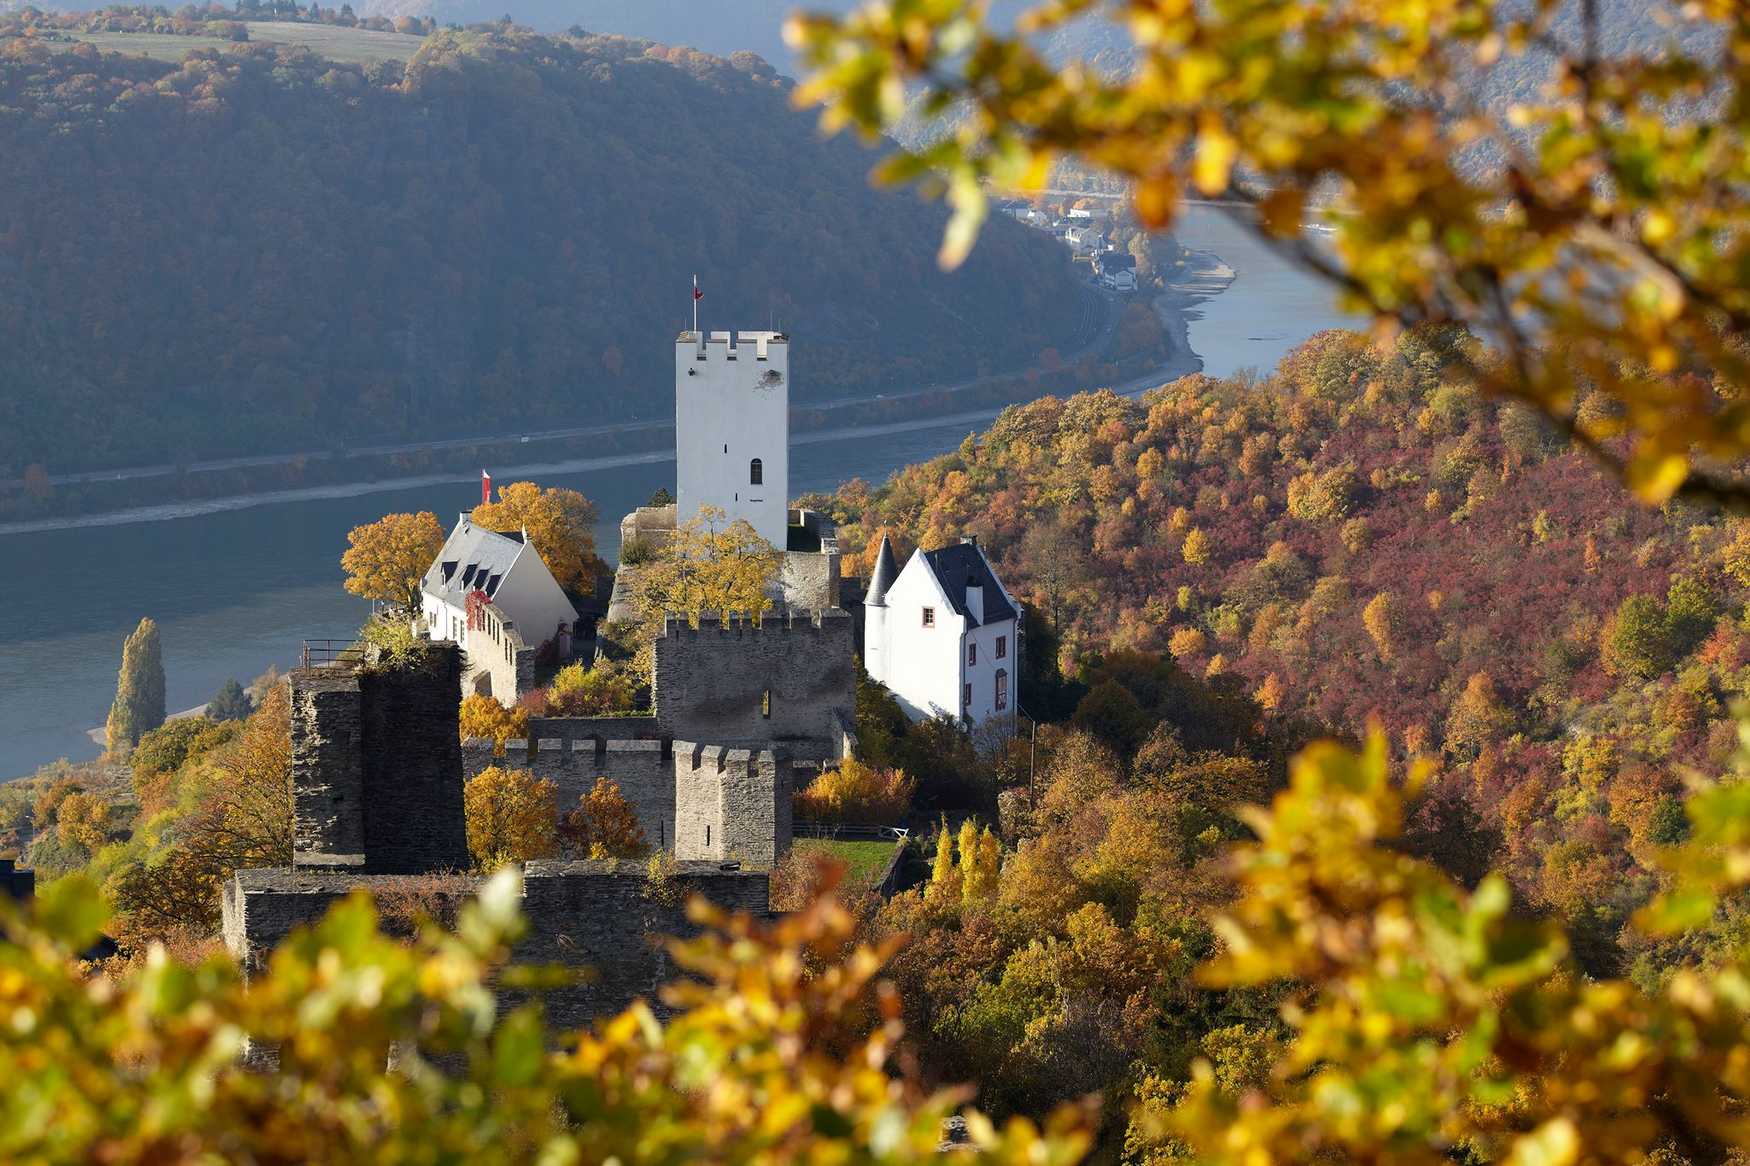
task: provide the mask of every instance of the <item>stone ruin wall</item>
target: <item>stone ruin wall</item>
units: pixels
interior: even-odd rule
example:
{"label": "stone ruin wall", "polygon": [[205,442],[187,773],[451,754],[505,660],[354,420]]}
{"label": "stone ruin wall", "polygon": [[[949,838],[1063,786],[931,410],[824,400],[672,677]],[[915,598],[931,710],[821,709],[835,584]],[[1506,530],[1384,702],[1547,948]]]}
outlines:
{"label": "stone ruin wall", "polygon": [[663,734],[675,740],[700,741],[732,747],[781,749],[797,759],[835,760],[846,720],[855,714],[855,678],[852,645],[853,619],[840,609],[793,616],[769,615],[762,619],[702,617],[695,629],[683,618],[669,617],[655,644],[653,702]]}
{"label": "stone ruin wall", "polygon": [[473,739],[462,744],[464,778],[469,779],[491,766],[526,769],[555,783],[560,813],[571,811],[603,775],[613,780],[634,811],[650,845],[657,850],[673,851],[675,808],[675,774],[673,754],[668,744],[660,740],[628,740],[533,738],[507,742],[503,756],[495,756],[492,741]]}
{"label": "stone ruin wall", "polygon": [[[769,879],[765,871],[723,870],[716,863],[680,862],[660,880],[652,880],[641,866],[603,862],[534,862],[525,865],[522,909],[531,927],[512,955],[516,962],[590,968],[592,981],[543,995],[554,1030],[579,1027],[597,1016],[618,1013],[640,996],[662,1013],[655,991],[679,973],[659,940],[696,934],[697,928],[686,918],[685,901],[696,894],[723,908],[763,917],[769,913]],[[223,887],[224,939],[247,976],[261,971],[269,954],[292,930],[318,922],[332,906],[357,887],[376,893],[395,886],[396,877],[283,869],[238,871]],[[458,877],[440,894],[456,903],[478,892],[482,877]]]}
{"label": "stone ruin wall", "polygon": [[466,868],[469,862],[464,825],[456,692],[460,682],[461,652],[453,643],[429,643],[421,662],[403,669],[323,667],[299,669],[289,676],[292,709],[291,740],[295,866],[358,868],[373,874]]}
{"label": "stone ruin wall", "polygon": [[732,750],[716,746],[690,746],[677,742],[675,758],[676,814],[675,818],[676,856],[682,860],[734,861],[766,869],[775,866],[789,849],[793,833],[792,808],[794,772],[790,761],[769,751]]}
{"label": "stone ruin wall", "polygon": [[789,850],[792,834],[792,797],[796,782],[791,760],[770,750],[756,752],[657,740],[561,740],[552,738],[508,742],[503,755],[496,755],[491,741],[473,739],[462,746],[464,773],[469,780],[490,766],[522,768],[555,783],[560,813],[573,809],[601,776],[613,780],[634,810],[650,846],[683,859],[734,861],[767,868],[773,865]]}
{"label": "stone ruin wall", "polygon": [[[314,923],[355,888],[379,893],[404,882],[401,875],[440,875],[433,892],[453,905],[478,890],[480,877],[455,873],[467,869],[463,799],[463,756],[456,725],[460,654],[453,644],[436,643],[423,665],[397,671],[336,666],[300,670],[287,679],[292,691],[294,866],[236,872],[222,889],[222,937],[247,976],[260,970],[268,953],[296,928]],[[683,860],[653,879],[644,864],[535,862],[525,866],[523,907],[531,927],[514,958],[593,969],[593,981],[546,996],[549,1014],[561,1029],[619,1011],[640,995],[652,1000],[657,987],[678,972],[656,939],[695,933],[685,914],[686,899],[699,894],[727,910],[769,915],[769,877],[762,871]],[[650,777],[645,788],[674,790],[675,765],[660,741],[632,741],[601,752]],[[254,1049],[247,1055],[255,1065],[272,1065],[273,1049]],[[576,755],[593,751],[566,750],[567,763],[580,775],[588,768]]]}

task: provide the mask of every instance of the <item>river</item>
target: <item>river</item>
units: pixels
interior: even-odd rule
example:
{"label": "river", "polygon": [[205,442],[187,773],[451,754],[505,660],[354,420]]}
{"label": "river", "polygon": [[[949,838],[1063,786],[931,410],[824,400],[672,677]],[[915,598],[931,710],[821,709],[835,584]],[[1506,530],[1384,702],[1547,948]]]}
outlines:
{"label": "river", "polygon": [[[0,776],[22,775],[58,757],[89,758],[97,752],[83,730],[102,722],[113,693],[121,643],[141,615],[151,615],[161,626],[170,710],[200,705],[229,677],[246,683],[270,664],[287,667],[305,638],[345,637],[358,627],[368,606],[343,592],[338,559],[348,529],[392,511],[433,509],[447,525],[479,496],[471,482],[431,482],[339,496],[315,497],[145,521],[129,521],[0,536],[0,561],[19,585],[0,610]],[[1314,331],[1345,324],[1324,287],[1281,262],[1215,211],[1196,206],[1180,225],[1179,238],[1189,247],[1216,252],[1236,273],[1230,290],[1198,306],[1190,324],[1190,342],[1214,376],[1251,366],[1266,371],[1289,349]],[[982,423],[979,414],[907,427],[887,425],[836,438],[817,434],[796,443],[791,456],[792,493],[827,490],[854,476],[880,482],[895,468],[947,452]],[[672,459],[632,457],[584,468],[542,470],[539,481],[579,489],[598,504],[603,520],[596,536],[604,554],[617,551],[617,518],[673,480]],[[511,467],[495,467],[502,481]]]}

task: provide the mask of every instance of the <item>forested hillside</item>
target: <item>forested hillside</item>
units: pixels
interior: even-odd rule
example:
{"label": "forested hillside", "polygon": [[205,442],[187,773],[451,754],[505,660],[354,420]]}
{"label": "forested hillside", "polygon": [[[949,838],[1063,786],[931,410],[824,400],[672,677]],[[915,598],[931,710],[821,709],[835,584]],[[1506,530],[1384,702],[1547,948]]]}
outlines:
{"label": "forested hillside", "polygon": [[800,402],[1017,365],[1067,338],[1075,292],[1063,248],[1014,224],[995,223],[974,261],[950,276],[935,267],[942,208],[869,189],[870,154],[843,140],[821,141],[811,116],[790,110],[788,83],[751,56],[731,61],[614,37],[551,38],[498,29],[435,33],[408,62],[337,63],[296,47],[255,44],[196,49],[180,63],[111,54],[48,37],[0,37],[0,402],[0,477],[43,463],[50,471],[331,446],[361,439],[478,433],[662,414],[668,409],[672,334],[689,321],[690,275],[699,272],[707,327],[780,327],[797,336],[796,397]]}
{"label": "forested hillside", "polygon": [[1031,655],[1054,643],[1068,686],[1034,683],[1022,704],[1040,718],[1063,716],[1093,687],[1084,711],[1121,756],[1132,754],[1149,726],[1147,686],[1100,692],[1101,677],[1146,675],[1160,656],[1193,674],[1237,683],[1290,739],[1320,730],[1356,735],[1377,721],[1402,752],[1443,759],[1429,836],[1451,868],[1473,877],[1493,864],[1511,873],[1528,899],[1572,924],[1593,967],[1610,967],[1636,954],[1616,947],[1619,927],[1650,891],[1649,849],[1676,836],[1682,764],[1718,772],[1739,740],[1728,706],[1750,692],[1750,640],[1741,621],[1750,587],[1750,529],[1680,504],[1646,510],[1522,407],[1485,401],[1440,380],[1449,341],[1411,335],[1383,353],[1352,333],[1315,336],[1263,383],[1190,376],[1135,401],[1099,393],[1014,407],[953,454],[904,471],[875,491],[853,482],[829,502],[844,520],[840,541],[866,561],[883,530],[907,553],[977,531],[1011,587],[1032,606]]}

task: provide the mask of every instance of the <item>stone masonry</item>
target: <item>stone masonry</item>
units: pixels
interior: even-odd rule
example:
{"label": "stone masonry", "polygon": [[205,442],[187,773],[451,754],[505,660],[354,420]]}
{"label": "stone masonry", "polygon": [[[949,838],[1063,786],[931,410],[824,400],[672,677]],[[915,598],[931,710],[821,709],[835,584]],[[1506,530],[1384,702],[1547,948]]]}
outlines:
{"label": "stone masonry", "polygon": [[680,859],[720,861],[729,860],[765,867],[774,866],[788,850],[793,830],[792,816],[793,772],[790,762],[769,750],[757,752],[713,746],[686,746],[676,743],[676,789],[675,854]]}
{"label": "stone masonry", "polygon": [[[456,725],[460,653],[452,643],[429,645],[425,661],[405,668],[337,665],[299,670],[288,679],[292,695],[294,865],[289,868],[238,871],[223,887],[222,935],[246,975],[258,971],[270,950],[296,928],[313,923],[353,889],[382,890],[403,875],[461,871],[468,865],[462,795],[463,759]],[[699,894],[728,909],[764,915],[770,910],[768,874],[722,862],[672,861],[654,873],[644,863],[528,863],[524,870],[524,907],[531,929],[516,954],[519,960],[590,967],[594,980],[547,997],[548,1012],[560,1026],[573,1027],[621,1009],[678,973],[654,937],[690,934],[684,902]],[[712,837],[725,836],[728,850],[759,850],[747,834],[781,830],[788,842],[789,770],[768,754],[737,772],[729,760],[712,773],[716,806]],[[607,743],[598,751],[610,768],[665,771],[669,798],[675,792],[677,763],[660,740]],[[480,878],[460,875],[438,880],[434,894],[452,899],[474,894]],[[563,754],[580,784],[598,753],[594,741]],[[657,805],[639,809],[663,821],[662,780],[643,781]],[[273,1063],[272,1049],[257,1049],[249,1059],[265,1068]],[[744,811],[751,815],[746,826],[729,820]],[[688,746],[687,766],[695,767],[695,752]]]}
{"label": "stone masonry", "polygon": [[329,666],[300,669],[291,674],[294,866],[356,868],[369,873],[409,873],[466,869],[469,863],[464,824],[456,691],[461,671],[460,651],[453,643],[429,643],[420,663],[403,668]]}
{"label": "stone masonry", "polygon": [[463,743],[463,772],[469,780],[490,765],[524,769],[555,783],[560,813],[576,808],[580,799],[593,788],[598,777],[610,777],[635,811],[648,843],[656,850],[673,852],[675,803],[675,761],[670,744],[660,740],[637,740],[543,738],[507,742],[503,756],[495,756],[492,741],[473,739]]}
{"label": "stone masonry", "polygon": [[313,668],[295,671],[290,678],[292,710],[290,736],[294,807],[294,862],[300,866],[362,866],[365,852],[362,721],[362,695],[357,670],[341,668]]}
{"label": "stone masonry", "polygon": [[855,708],[855,676],[852,649],[853,619],[841,609],[810,613],[768,616],[762,619],[702,617],[695,629],[683,618],[669,617],[655,644],[653,701],[663,733],[673,739],[749,748],[781,748],[797,759],[837,760],[837,745]]}
{"label": "stone masonry", "polygon": [[733,750],[681,741],[540,739],[508,742],[503,756],[496,756],[491,741],[474,739],[463,744],[464,773],[470,778],[492,765],[526,769],[555,783],[560,811],[572,809],[601,776],[613,780],[634,809],[650,846],[684,859],[734,860],[770,867],[789,850],[792,834],[791,798],[796,782],[790,758],[774,751]]}
{"label": "stone masonry", "polygon": [[[685,912],[685,900],[697,894],[726,909],[765,915],[769,901],[769,880],[766,872],[723,868],[719,863],[680,862],[655,880],[641,866],[600,862],[534,862],[524,868],[523,910],[530,930],[513,955],[520,962],[589,968],[590,982],[552,992],[543,998],[556,1028],[577,1028],[595,1017],[618,1012],[640,996],[656,1006],[656,989],[679,973],[658,940],[696,933]],[[260,972],[273,948],[296,928],[311,925],[354,889],[382,890],[396,882],[394,876],[344,875],[328,871],[279,869],[238,871],[223,888],[223,938],[247,976]],[[473,876],[456,879],[443,894],[458,898],[476,893],[483,879]]]}

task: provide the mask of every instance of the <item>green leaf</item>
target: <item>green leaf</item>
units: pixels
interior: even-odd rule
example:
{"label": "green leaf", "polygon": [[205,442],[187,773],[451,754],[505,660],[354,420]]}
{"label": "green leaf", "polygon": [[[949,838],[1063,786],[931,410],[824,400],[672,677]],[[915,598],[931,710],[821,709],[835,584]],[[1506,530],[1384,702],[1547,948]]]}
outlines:
{"label": "green leaf", "polygon": [[74,874],[50,883],[38,893],[35,908],[35,918],[40,927],[70,950],[79,953],[96,942],[109,918],[109,912],[95,883],[84,874]]}

